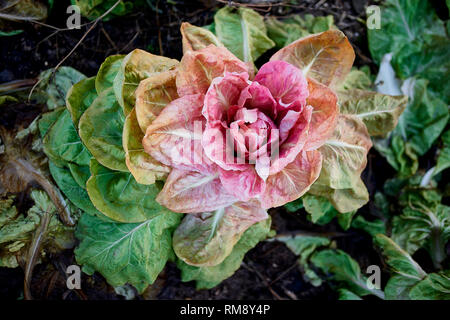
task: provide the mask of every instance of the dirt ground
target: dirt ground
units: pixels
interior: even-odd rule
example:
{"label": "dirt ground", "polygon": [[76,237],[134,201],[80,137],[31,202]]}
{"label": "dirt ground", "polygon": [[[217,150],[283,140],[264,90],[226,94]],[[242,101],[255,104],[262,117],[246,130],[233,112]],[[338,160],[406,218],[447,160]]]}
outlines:
{"label": "dirt ground", "polygon": [[[283,244],[276,242],[262,242],[247,254],[241,267],[234,275],[212,290],[196,291],[194,282],[181,283],[179,270],[170,262],[157,282],[140,298],[149,299],[313,299],[334,300],[338,296],[327,283],[317,288],[304,281],[293,254]],[[173,2],[158,1],[156,11],[150,9],[106,22],[100,22],[64,64],[75,68],[89,76],[95,75],[100,65],[106,57],[112,54],[125,53],[137,48],[179,59],[182,54],[179,26],[183,20],[196,25],[211,24],[214,11],[228,1],[202,1],[178,0]],[[0,38],[0,83],[20,79],[36,77],[41,71],[56,66],[81,38],[86,29],[55,32],[47,27],[29,24],[21,35]],[[255,7],[263,15],[273,15],[281,17],[298,14],[333,15],[337,26],[346,33],[356,51],[356,66],[369,65],[375,70],[368,51],[364,23],[364,6],[368,1],[359,0],[347,1],[332,1],[302,0],[300,5],[273,5],[269,7]],[[65,266],[75,263],[73,252],[67,251],[62,255],[49,257],[46,261],[35,268],[31,289],[36,299],[121,299],[99,274],[89,277],[83,275],[81,291],[67,291],[65,284]],[[378,254],[374,250],[369,236],[352,228],[342,236],[336,222],[322,228],[307,221],[305,212],[288,213],[282,208],[269,210],[273,220],[273,227],[279,234],[301,230],[312,232],[332,232],[337,234],[335,240],[339,247],[355,257],[363,268],[374,263],[381,264]],[[364,179],[372,196],[374,191],[381,188],[385,180],[395,173],[373,149],[369,155],[369,163],[364,174]],[[20,268],[14,269],[0,268],[0,299],[18,299],[22,298],[23,272]],[[43,108],[32,104],[19,106],[9,113],[3,110],[0,123],[9,127],[26,126]],[[47,23],[61,28],[65,27],[66,9],[70,0],[56,1]],[[361,209],[363,215],[371,208],[367,206]],[[268,52],[260,61],[274,53]],[[377,175],[373,174],[375,167]]]}

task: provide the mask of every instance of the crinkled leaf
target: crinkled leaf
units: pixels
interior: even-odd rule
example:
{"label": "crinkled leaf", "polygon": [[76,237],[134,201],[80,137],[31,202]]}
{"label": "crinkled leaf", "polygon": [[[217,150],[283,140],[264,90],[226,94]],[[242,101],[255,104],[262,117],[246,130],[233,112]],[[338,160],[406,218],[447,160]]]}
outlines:
{"label": "crinkled leaf", "polygon": [[267,218],[267,212],[261,208],[258,201],[251,201],[249,202],[238,202],[230,206],[219,209],[213,212],[208,212],[196,214],[188,214],[183,220],[174,233],[173,242],[174,250],[178,257],[189,265],[198,266],[215,266],[223,262],[226,257],[230,254],[234,246],[239,240],[244,232],[252,225]]}
{"label": "crinkled leaf", "polygon": [[345,35],[341,31],[335,30],[329,30],[318,34],[311,35],[296,41],[280,50],[271,57],[271,60],[283,60],[288,62],[301,69],[305,76],[309,77],[323,84],[331,87],[335,86],[343,81],[351,69],[355,56],[353,49]]}
{"label": "crinkled leaf", "polygon": [[214,45],[219,47],[223,45],[212,32],[202,27],[198,27],[190,24],[187,22],[183,22],[181,25],[181,29],[183,48],[184,53],[190,50],[196,51],[204,48],[210,45]]}
{"label": "crinkled leaf", "polygon": [[253,10],[241,7],[237,8],[228,7],[224,7],[217,12],[214,17],[215,27],[215,31],[218,38],[233,54],[241,60],[248,63],[252,63],[263,53],[274,46],[274,42],[267,36],[267,32],[263,17]]}
{"label": "crinkled leaf", "polygon": [[446,257],[446,244],[450,237],[450,207],[442,205],[433,206],[429,206],[424,202],[410,202],[407,207],[403,210],[402,214],[393,218],[392,238],[396,243],[410,254],[414,254],[420,247],[426,246],[432,258],[435,265],[440,265]]}
{"label": "crinkled leaf", "polygon": [[121,66],[114,80],[114,91],[118,102],[123,109],[124,114],[127,115],[134,108],[136,97],[135,92],[140,82],[141,81],[153,75],[175,68],[178,64],[177,60],[155,55],[139,49],[136,49],[123,58]]}
{"label": "crinkled leaf", "polygon": [[338,213],[338,212],[333,206],[325,197],[319,196],[315,196],[308,193],[302,197],[305,209],[309,214],[310,219],[314,223],[322,224],[330,222]]}
{"label": "crinkled leaf", "polygon": [[137,121],[135,109],[134,108],[127,117],[125,121],[123,133],[123,148],[125,152],[126,160],[126,165],[137,182],[141,184],[153,184],[156,180],[160,180],[166,177],[169,173],[170,169],[153,158],[143,150],[142,141],[144,136]]}
{"label": "crinkled leaf", "polygon": [[362,296],[369,294],[373,294],[380,298],[384,299],[384,295],[382,291],[378,289],[369,289],[367,285],[367,278],[361,274],[360,268],[357,262],[344,252],[340,250],[336,250],[326,249],[313,254],[311,261],[315,266],[322,270],[325,274],[330,276],[330,278],[338,283],[340,287],[347,288],[356,294]]}
{"label": "crinkled leaf", "polygon": [[140,223],[126,223],[106,222],[96,217],[85,214],[80,219],[75,236],[81,241],[75,252],[77,262],[82,265],[85,272],[91,274],[95,271],[101,273],[111,286],[119,286],[128,283],[134,286],[141,294],[149,284],[153,283],[171,255],[171,229],[178,224],[180,215],[166,211]]}
{"label": "crinkled leaf", "polygon": [[350,90],[342,91],[338,93],[340,109],[340,113],[353,115],[362,120],[366,126],[370,135],[373,136],[383,136],[394,129],[396,127],[399,117],[406,107],[407,101],[407,96],[389,96],[374,92],[355,89]]}
{"label": "crinkled leaf", "polygon": [[117,101],[112,88],[110,88],[97,97],[89,108],[83,114],[80,119],[79,126],[79,132],[81,139],[86,147],[101,164],[113,170],[128,171],[125,161],[125,153],[122,144],[122,134],[125,117],[121,108]]}
{"label": "crinkled leaf", "polygon": [[54,74],[53,69],[49,69],[42,72],[39,76],[39,83],[37,88],[45,92],[47,105],[49,109],[54,109],[65,105],[66,96],[71,87],[78,82],[86,78],[83,74],[76,70],[70,67],[63,67],[58,68]]}
{"label": "crinkled leaf", "polygon": [[131,173],[127,172],[113,171],[103,166],[92,158],[90,168],[92,174],[87,183],[87,191],[92,202],[98,210],[108,217],[116,221],[129,223],[140,222],[150,219],[161,214],[165,214],[170,211],[158,204],[155,199],[161,188],[160,184],[143,185],[136,182]]}
{"label": "crinkled leaf", "polygon": [[85,111],[93,102],[98,96],[95,88],[95,84],[96,78],[92,77],[80,81],[72,86],[67,93],[66,100],[66,106],[70,113],[73,122],[76,129],[78,130],[78,126],[80,118]]}
{"label": "crinkled leaf", "polygon": [[187,264],[181,260],[177,260],[177,265],[181,270],[181,277],[184,282],[195,280],[197,289],[209,289],[214,287],[233,274],[240,267],[246,253],[255,246],[259,242],[265,239],[268,235],[270,231],[271,220],[270,217],[267,219],[257,223],[244,232],[240,239],[233,248],[232,252],[225,259],[223,262],[215,266],[208,266],[196,267]]}
{"label": "crinkled leaf", "polygon": [[370,73],[368,66],[364,66],[359,69],[353,67],[344,80],[336,89],[339,91],[352,90],[350,89],[370,90],[373,85]]}
{"label": "crinkled leaf", "polygon": [[137,119],[141,130],[145,133],[147,128],[158,115],[164,107],[172,101],[178,98],[176,83],[176,71],[170,70],[152,76],[140,82],[135,94],[136,96],[136,100],[135,107]]}

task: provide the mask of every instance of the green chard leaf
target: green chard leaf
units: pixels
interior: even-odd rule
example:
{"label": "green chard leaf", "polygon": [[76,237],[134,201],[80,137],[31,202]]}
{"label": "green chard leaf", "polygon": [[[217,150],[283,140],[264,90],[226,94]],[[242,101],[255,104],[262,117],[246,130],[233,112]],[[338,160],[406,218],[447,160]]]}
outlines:
{"label": "green chard leaf", "polygon": [[266,25],[264,23],[263,17],[255,11],[251,9],[241,7],[237,8],[228,7],[224,7],[217,12],[214,17],[216,35],[220,41],[228,49],[237,57],[243,61],[251,64],[266,51],[276,45],[267,35]]}
{"label": "green chard leaf", "polygon": [[181,272],[181,277],[183,282],[191,281],[195,280],[197,289],[209,289],[214,287],[233,274],[240,266],[246,253],[255,246],[259,242],[267,238],[270,232],[271,219],[269,218],[268,219],[258,222],[245,231],[242,236],[233,248],[231,252],[220,264],[213,266],[206,266],[198,267],[189,265],[181,260],[177,260],[177,265]]}
{"label": "green chard leaf", "polygon": [[111,286],[120,286],[127,283],[133,285],[141,294],[148,285],[153,283],[164,267],[167,261],[172,254],[171,241],[171,231],[179,222],[180,214],[165,211],[160,214],[139,223],[121,223],[105,221],[94,216],[84,214],[80,220],[76,232],[76,237],[80,240],[80,244],[75,251],[76,261],[83,266],[83,271],[90,275],[96,271],[102,274]]}

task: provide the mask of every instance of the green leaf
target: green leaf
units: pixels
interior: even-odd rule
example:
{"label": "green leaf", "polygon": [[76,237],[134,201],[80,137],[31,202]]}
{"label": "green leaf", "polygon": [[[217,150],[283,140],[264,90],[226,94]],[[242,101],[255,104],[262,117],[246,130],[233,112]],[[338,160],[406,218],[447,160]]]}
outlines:
{"label": "green leaf", "polygon": [[347,254],[340,250],[336,250],[326,249],[313,254],[311,261],[314,265],[320,269],[334,281],[340,284],[340,287],[346,288],[356,294],[362,296],[372,294],[384,300],[384,295],[382,291],[377,289],[369,289],[367,286],[367,278],[362,275],[358,263]]}
{"label": "green leaf", "polygon": [[112,87],[114,83],[114,80],[121,67],[123,59],[124,59],[125,55],[114,55],[107,57],[100,67],[95,80],[95,89],[97,90],[97,94],[101,94],[104,91]]}
{"label": "green leaf", "polygon": [[326,197],[340,213],[344,213],[356,210],[368,202],[368,193],[366,188],[360,177],[367,163],[367,154],[372,145],[367,129],[361,120],[353,116],[340,114],[337,123],[334,133],[319,150],[323,155],[322,169],[319,177],[310,189],[309,193],[314,195]]}
{"label": "green leaf", "polygon": [[5,36],[13,36],[19,34],[20,34],[24,31],[22,30],[13,30],[11,31],[6,32],[4,31],[0,31],[0,37]]}
{"label": "green leaf", "polygon": [[350,228],[353,218],[357,212],[356,210],[354,211],[353,211],[342,213],[337,214],[338,225],[339,224],[343,230],[347,230]]}
{"label": "green leaf", "polygon": [[421,247],[426,246],[430,254],[435,265],[439,266],[447,256],[446,251],[446,244],[450,237],[450,207],[442,205],[430,206],[423,202],[410,202],[408,206],[403,210],[402,214],[393,218],[392,239],[410,254],[414,254]]}
{"label": "green leaf", "polygon": [[66,106],[70,113],[73,122],[76,129],[78,130],[78,126],[80,118],[86,110],[93,102],[97,97],[97,93],[95,89],[95,84],[96,78],[92,77],[90,78],[84,79],[73,85],[69,90],[67,94],[66,101]]}
{"label": "green leaf", "polygon": [[294,213],[303,208],[303,200],[302,198],[298,198],[298,199],[288,203],[284,205],[284,206],[288,212]]}
{"label": "green leaf", "polygon": [[443,134],[442,134],[441,138],[443,142],[443,145],[439,152],[436,165],[433,174],[436,175],[450,167],[450,130],[448,130]]}
{"label": "green leaf", "polygon": [[114,91],[118,102],[123,109],[124,114],[128,115],[134,107],[136,98],[135,91],[142,80],[159,73],[169,70],[174,69],[178,63],[177,60],[155,55],[139,49],[136,49],[123,58],[121,66],[114,80]]}
{"label": "green leaf", "polygon": [[310,214],[310,218],[313,223],[317,223],[321,225],[329,223],[335,216],[339,213],[327,199],[327,198],[320,196],[315,196],[308,193],[302,197],[304,206],[306,211]]}
{"label": "green leaf", "polygon": [[339,300],[361,300],[363,299],[354,293],[346,289],[342,288],[338,290],[339,296]]}
{"label": "green leaf", "polygon": [[119,286],[128,283],[134,286],[141,294],[148,285],[153,283],[171,255],[171,230],[179,223],[180,215],[166,211],[140,223],[124,223],[106,222],[96,217],[85,214],[80,219],[76,232],[76,237],[81,241],[75,252],[77,263],[83,265],[83,270],[90,275],[96,270],[103,275],[111,286]]}
{"label": "green leaf", "polygon": [[50,172],[52,176],[59,188],[70,201],[76,206],[82,210],[88,213],[93,214],[101,214],[94,206],[90,200],[87,191],[80,186],[74,178],[69,169],[64,167],[59,167],[53,163],[54,162],[49,161],[49,166]]}
{"label": "green leaf", "polygon": [[312,236],[306,234],[304,235],[296,235],[293,237],[277,237],[277,240],[285,243],[288,248],[296,255],[299,256],[298,262],[300,267],[302,270],[305,280],[311,283],[315,286],[320,286],[322,283],[322,281],[318,275],[314,271],[309,264],[309,260],[312,254],[319,248],[330,244],[330,240],[324,237]]}
{"label": "green leaf", "polygon": [[425,0],[386,0],[381,12],[381,29],[368,29],[369,49],[376,63],[380,63],[384,54],[392,52],[394,55],[402,50],[406,44],[411,43],[418,45],[424,42],[426,38],[433,34],[445,34],[445,30],[442,22],[438,18],[429,2]]}
{"label": "green leaf", "polygon": [[238,270],[244,258],[245,254],[259,242],[265,239],[268,235],[270,231],[271,220],[270,217],[267,219],[257,223],[244,232],[240,239],[233,248],[232,252],[225,259],[223,262],[215,266],[210,266],[196,267],[187,264],[181,260],[177,260],[177,265],[181,272],[181,277],[183,282],[191,281],[195,280],[197,289],[209,289],[214,287],[233,274],[237,270]]}
{"label": "green leaf", "polygon": [[423,279],[427,275],[419,265],[414,261],[410,255],[391,239],[384,235],[378,234],[375,238],[375,244],[383,250],[383,254],[386,258],[386,262],[391,268],[394,272],[404,277],[419,280]]}
{"label": "green leaf", "polygon": [[38,126],[40,134],[42,138],[46,135],[48,131],[52,126],[61,116],[65,109],[63,108],[59,108],[49,112],[43,114],[38,122]]}
{"label": "green leaf", "polygon": [[363,67],[359,69],[353,66],[351,70],[342,83],[337,88],[337,92],[342,91],[354,89],[365,90],[369,90],[372,88],[373,84],[372,80],[370,76],[370,69],[368,70]]}
{"label": "green leaf", "polygon": [[198,27],[190,24],[186,22],[182,22],[181,29],[183,48],[183,53],[184,53],[190,50],[196,51],[205,48],[210,45],[223,46],[223,45],[211,31],[203,27]]}
{"label": "green leaf", "polygon": [[442,272],[429,274],[426,278],[413,287],[408,295],[414,300],[450,300],[450,271],[447,270]]}
{"label": "green leaf", "polygon": [[122,110],[116,99],[112,87],[97,97],[89,108],[83,114],[80,119],[79,126],[79,131],[81,139],[85,145],[96,159],[103,165],[111,169],[126,172],[128,171],[125,161],[125,153],[122,144],[122,134],[125,118]]}
{"label": "green leaf", "polygon": [[65,106],[66,96],[71,87],[78,82],[86,78],[83,74],[76,70],[70,67],[66,67],[62,66],[53,74],[53,69],[49,69],[40,73],[39,78],[39,83],[37,88],[45,92],[46,94],[47,105],[50,110],[54,109],[58,107]]}
{"label": "green leaf", "polygon": [[103,166],[93,158],[90,165],[90,170],[92,175],[87,182],[87,191],[92,202],[98,210],[108,217],[116,221],[129,223],[142,222],[162,214],[167,214],[171,212],[158,204],[155,199],[161,188],[161,184],[144,185],[137,183],[133,176],[128,172],[113,171]]}
{"label": "green leaf", "polygon": [[366,126],[370,135],[373,136],[384,136],[395,128],[401,113],[405,110],[407,102],[407,96],[391,96],[369,91],[367,91],[356,89],[351,89],[344,91],[338,91],[340,110],[341,114],[348,114],[353,115],[362,120]]}
{"label": "green leaf", "polygon": [[258,201],[250,201],[248,202],[237,202],[227,207],[221,208],[213,212],[208,212],[196,214],[190,214],[186,215],[182,222],[175,231],[173,241],[174,251],[179,258],[188,264],[195,266],[205,267],[215,266],[223,262],[226,257],[231,253],[234,246],[239,240],[244,232],[252,225],[267,218],[267,212],[261,208]]}
{"label": "green leaf", "polygon": [[[118,1],[112,0],[71,0],[71,4],[79,6],[81,15],[89,19],[90,20],[94,20],[101,16],[114,5]],[[119,3],[108,15],[103,18],[104,21],[107,21],[116,17],[125,15],[132,12],[135,6],[133,1],[126,1],[126,0]]]}
{"label": "green leaf", "polygon": [[235,9],[231,7],[225,7],[216,12],[214,18],[216,35],[221,42],[237,57],[244,62],[252,63],[267,50],[274,47],[275,43],[267,36],[267,31],[262,16],[255,11],[251,9],[240,7]]}
{"label": "green leaf", "polygon": [[377,235],[378,234],[385,234],[386,232],[386,228],[385,224],[382,220],[378,219],[371,221],[367,221],[363,216],[359,215],[352,221],[351,226],[351,227],[356,229],[360,229],[366,232],[372,236],[373,237]]}
{"label": "green leaf", "polygon": [[77,131],[74,126],[68,110],[64,110],[48,131],[43,140],[44,147],[44,151],[49,157],[59,163],[61,162],[72,162],[81,165],[88,165],[92,156],[81,141]]}

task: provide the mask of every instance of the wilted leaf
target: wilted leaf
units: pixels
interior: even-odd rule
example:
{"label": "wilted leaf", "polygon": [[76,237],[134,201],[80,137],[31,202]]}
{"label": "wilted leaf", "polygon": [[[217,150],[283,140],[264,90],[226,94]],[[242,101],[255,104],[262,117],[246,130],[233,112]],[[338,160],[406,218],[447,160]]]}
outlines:
{"label": "wilted leaf", "polygon": [[83,74],[76,70],[70,67],[63,67],[58,68],[54,74],[53,69],[49,69],[42,72],[39,76],[39,83],[37,89],[45,92],[45,96],[47,105],[50,110],[54,109],[58,107],[65,106],[66,96],[68,92],[73,85],[86,78]]}
{"label": "wilted leaf", "polygon": [[181,29],[183,48],[184,53],[190,50],[196,51],[204,48],[211,44],[219,47],[223,45],[212,32],[202,27],[198,27],[190,24],[187,22],[183,22],[181,25]]}
{"label": "wilted leaf", "polygon": [[174,233],[173,242],[174,250],[178,257],[189,265],[206,267],[215,266],[223,262],[226,257],[230,254],[234,246],[239,240],[244,232],[252,225],[267,218],[267,212],[261,208],[258,201],[252,201],[250,202],[238,202],[230,206],[219,209],[213,212],[208,212],[196,214],[188,214],[183,220]]}
{"label": "wilted leaf", "polygon": [[396,127],[399,117],[406,107],[407,101],[407,97],[403,96],[389,96],[374,92],[355,89],[344,91],[338,93],[340,109],[340,113],[353,115],[362,120],[366,126],[370,135],[373,136],[383,136],[394,129]]}
{"label": "wilted leaf", "polygon": [[253,10],[241,7],[237,8],[228,7],[224,7],[217,12],[214,17],[215,27],[215,31],[219,40],[237,57],[241,60],[247,63],[252,63],[263,53],[274,46],[274,43],[267,35],[266,27],[263,20],[263,17]]}
{"label": "wilted leaf", "polygon": [[137,121],[135,109],[134,108],[127,117],[125,121],[123,133],[123,148],[125,152],[127,166],[137,182],[141,184],[152,184],[157,180],[161,180],[169,174],[170,169],[153,158],[143,150],[142,141],[144,136]]}
{"label": "wilted leaf", "polygon": [[270,231],[271,220],[270,217],[267,219],[257,223],[244,232],[240,239],[233,248],[232,252],[227,256],[223,262],[215,266],[209,266],[196,267],[187,264],[181,260],[176,261],[178,268],[181,269],[181,277],[183,282],[196,280],[196,289],[209,289],[214,287],[233,274],[240,267],[245,254],[259,242],[265,239],[268,235]]}
{"label": "wilted leaf", "polygon": [[[96,1],[88,0],[71,0],[71,3],[80,7],[80,13],[85,17],[91,20],[96,19],[101,16],[114,5],[118,1],[112,0],[94,0]],[[129,1],[125,0],[120,2],[111,12],[111,13],[104,17],[103,20],[107,21],[115,17],[125,15],[131,12],[135,6],[134,3],[136,1]]]}
{"label": "wilted leaf", "polygon": [[121,66],[114,80],[114,91],[118,102],[123,109],[124,114],[127,115],[134,108],[136,97],[135,92],[140,82],[145,79],[156,74],[173,69],[178,65],[178,61],[161,56],[154,55],[145,51],[138,49],[136,49],[123,58]]}
{"label": "wilted leaf", "polygon": [[292,64],[302,70],[305,75],[327,86],[333,87],[339,84],[344,80],[351,69],[355,56],[353,49],[346,37],[341,31],[335,30],[329,30],[319,34],[311,35],[296,41],[282,49],[273,55],[270,60],[283,60]]}
{"label": "wilted leaf", "polygon": [[87,191],[92,202],[98,210],[108,217],[116,221],[131,223],[145,221],[162,214],[168,214],[170,211],[158,204],[155,199],[161,188],[159,184],[143,185],[136,182],[131,173],[127,172],[113,171],[103,166],[92,158],[90,168],[92,174],[87,183]]}
{"label": "wilted leaf", "polygon": [[96,217],[85,214],[80,219],[75,236],[80,240],[80,244],[75,251],[76,261],[83,266],[83,271],[91,275],[96,271],[102,274],[111,286],[119,286],[128,283],[133,285],[141,294],[149,284],[153,283],[158,275],[162,270],[171,254],[171,230],[178,224],[180,215],[166,211],[140,223],[124,223],[106,222]]}
{"label": "wilted leaf", "polygon": [[13,23],[24,23],[32,21],[44,21],[47,17],[48,11],[46,6],[43,2],[28,0],[5,0],[0,3],[0,35],[13,35],[22,32],[22,30],[10,30],[15,27]]}
{"label": "wilted leaf", "polygon": [[121,108],[117,102],[112,87],[97,97],[91,105],[83,114],[80,119],[79,126],[79,132],[81,139],[86,147],[101,164],[113,170],[117,170],[127,172],[128,170],[125,161],[125,153],[122,144],[122,134],[125,117]]}

